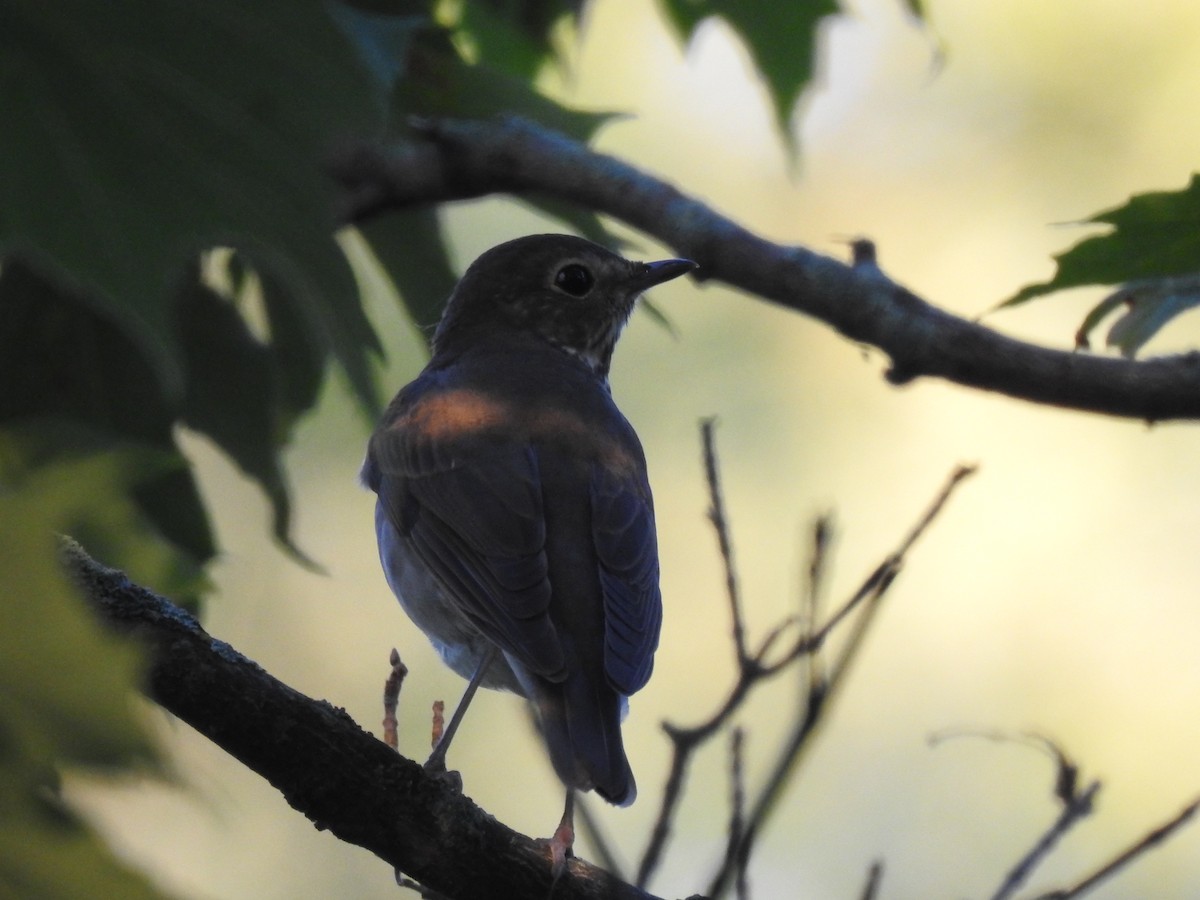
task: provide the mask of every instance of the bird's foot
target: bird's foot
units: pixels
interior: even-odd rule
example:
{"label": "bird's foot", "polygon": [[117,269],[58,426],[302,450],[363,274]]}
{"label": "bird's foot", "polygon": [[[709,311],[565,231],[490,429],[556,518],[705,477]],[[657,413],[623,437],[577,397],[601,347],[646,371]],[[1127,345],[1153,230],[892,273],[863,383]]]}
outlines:
{"label": "bird's foot", "polygon": [[562,819],[551,838],[547,841],[551,859],[551,873],[554,884],[565,873],[568,859],[574,856],[573,845],[575,835],[573,825],[573,794],[569,792],[567,808]]}
{"label": "bird's foot", "polygon": [[455,770],[446,770],[444,755],[440,755],[435,751],[423,766],[424,771],[429,775],[446,784],[457,793],[462,793],[463,785],[461,773]]}

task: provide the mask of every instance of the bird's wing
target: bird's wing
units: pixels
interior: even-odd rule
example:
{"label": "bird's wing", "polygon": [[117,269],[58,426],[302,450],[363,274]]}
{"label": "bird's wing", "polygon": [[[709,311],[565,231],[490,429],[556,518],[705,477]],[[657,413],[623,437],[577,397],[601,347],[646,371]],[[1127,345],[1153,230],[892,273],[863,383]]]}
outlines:
{"label": "bird's wing", "polygon": [[658,643],[662,614],[658,557],[653,507],[648,486],[641,475],[596,466],[591,485],[593,538],[599,561],[605,613],[605,669],[610,683],[619,693],[629,696],[645,685],[652,673],[654,653]]}
{"label": "bird's wing", "polygon": [[364,476],[378,495],[391,524],[442,586],[447,599],[488,638],[542,676],[556,681],[565,676],[562,646],[548,615],[550,599],[540,481],[536,456],[530,447],[484,437],[468,428],[453,432],[421,427],[421,417],[408,416],[401,427],[382,428],[372,440]]}

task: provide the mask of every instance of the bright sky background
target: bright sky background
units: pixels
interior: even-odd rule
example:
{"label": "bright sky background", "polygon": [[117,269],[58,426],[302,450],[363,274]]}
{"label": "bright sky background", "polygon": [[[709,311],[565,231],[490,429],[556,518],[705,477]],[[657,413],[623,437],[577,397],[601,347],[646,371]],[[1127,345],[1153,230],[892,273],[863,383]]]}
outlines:
{"label": "bright sky background", "polygon": [[[666,619],[654,681],[634,699],[625,731],[642,794],[631,810],[599,810],[625,858],[636,860],[655,813],[668,750],[658,723],[699,721],[722,699],[731,671],[721,574],[705,512],[697,420],[715,414],[752,638],[760,637],[797,607],[807,525],[818,511],[834,510],[840,527],[830,602],[843,597],[900,539],[958,461],[982,466],[910,559],[838,706],[755,857],[750,879],[758,897],[854,898],[873,859],[884,860],[883,897],[986,897],[1056,814],[1049,760],[1022,747],[961,739],[931,751],[925,738],[942,728],[1033,729],[1056,739],[1103,788],[1096,816],[1075,831],[1033,882],[1041,890],[1068,883],[1200,794],[1200,670],[1196,649],[1200,626],[1200,473],[1195,426],[1142,424],[1042,408],[930,381],[896,390],[882,379],[885,361],[812,322],[720,288],[675,282],[653,294],[679,330],[676,339],[645,316],[636,316],[614,360],[614,393],[646,444],[659,513]],[[1200,159],[1200,3],[1178,2],[929,0],[932,35],[913,26],[893,0],[862,0],[827,30],[821,83],[802,101],[799,165],[787,163],[763,94],[726,28],[707,27],[685,54],[646,2],[599,0],[569,71],[546,87],[576,105],[636,113],[602,132],[598,145],[672,181],[763,235],[841,256],[840,236],[871,236],[887,273],[943,308],[971,316],[1052,271],[1050,257],[1085,233],[1065,223],[1120,203],[1132,192],[1182,188]],[[190,440],[223,546],[208,628],[296,688],[339,705],[376,732],[389,649],[397,645],[412,670],[403,695],[402,749],[422,758],[430,699],[456,700],[463,684],[441,666],[389,595],[375,559],[371,496],[354,482],[368,429],[336,380],[289,455],[301,546],[330,569],[328,579],[302,572],[268,542],[268,511],[255,489],[202,440]],[[399,896],[384,863],[315,830],[265,784],[179,724],[159,720],[187,787],[77,791],[123,849],[181,896],[206,900]],[[481,697],[451,753],[469,794],[500,819],[531,835],[549,834],[560,812],[561,792],[513,697]],[[724,744],[700,759],[667,865],[652,888],[669,897],[702,890],[725,833],[727,784]],[[1200,832],[1193,827],[1094,897],[1194,898],[1200,879]],[[513,203],[495,201],[456,208],[446,217],[463,263],[496,242],[546,227]],[[988,319],[1005,332],[1065,348],[1097,292],[1074,292]],[[788,722],[789,686],[777,685],[748,710],[750,786]],[[372,305],[393,357],[384,382],[397,388],[420,369],[413,333],[387,296]],[[1168,329],[1151,353],[1197,346],[1196,315]],[[630,255],[668,255],[647,242]]]}

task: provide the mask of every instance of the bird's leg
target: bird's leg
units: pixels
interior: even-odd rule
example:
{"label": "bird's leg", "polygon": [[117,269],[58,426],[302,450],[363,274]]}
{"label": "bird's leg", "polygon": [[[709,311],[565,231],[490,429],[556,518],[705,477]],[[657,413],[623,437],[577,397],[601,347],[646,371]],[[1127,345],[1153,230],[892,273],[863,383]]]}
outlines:
{"label": "bird's leg", "polygon": [[484,652],[476,669],[472,676],[462,697],[441,737],[424,766],[426,771],[437,773],[446,772],[445,757],[451,741],[467,709],[495,656],[496,648],[490,645]]}
{"label": "bird's leg", "polygon": [[549,841],[552,865],[551,872],[553,881],[557,882],[566,869],[566,863],[568,858],[573,855],[574,830],[573,825],[573,820],[575,793],[574,789],[568,788],[563,815],[558,826]]}

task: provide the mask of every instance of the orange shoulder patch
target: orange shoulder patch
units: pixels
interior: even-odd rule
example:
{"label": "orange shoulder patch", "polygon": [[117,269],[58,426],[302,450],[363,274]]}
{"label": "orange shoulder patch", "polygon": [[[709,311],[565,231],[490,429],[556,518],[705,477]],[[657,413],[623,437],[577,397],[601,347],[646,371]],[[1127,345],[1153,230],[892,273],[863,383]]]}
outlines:
{"label": "orange shoulder patch", "polygon": [[389,429],[398,430],[414,429],[427,439],[437,441],[463,437],[511,423],[510,412],[508,405],[474,390],[460,388],[434,393],[424,397],[391,424]]}
{"label": "orange shoulder patch", "polygon": [[544,440],[556,441],[574,449],[578,456],[592,459],[608,468],[626,476],[638,470],[638,462],[628,450],[615,438],[587,422],[575,410],[549,407],[540,410],[531,418],[530,425],[532,433]]}

